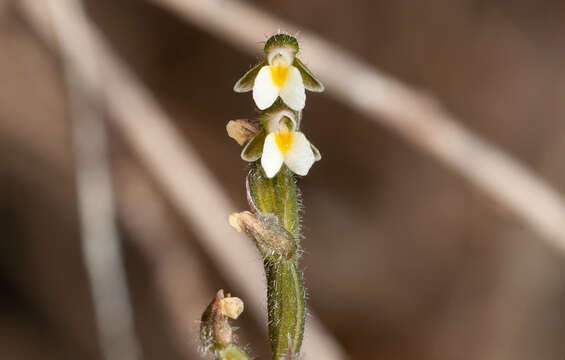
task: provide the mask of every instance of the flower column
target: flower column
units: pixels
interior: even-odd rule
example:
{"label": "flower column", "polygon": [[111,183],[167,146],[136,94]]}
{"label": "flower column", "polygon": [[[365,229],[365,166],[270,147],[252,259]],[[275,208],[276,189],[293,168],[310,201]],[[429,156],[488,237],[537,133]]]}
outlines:
{"label": "flower column", "polygon": [[230,121],[227,132],[242,144],[247,142],[242,152],[242,159],[251,162],[251,169],[247,177],[247,196],[252,212],[233,213],[228,221],[236,230],[247,233],[254,242],[263,258],[267,281],[269,336],[274,359],[293,358],[299,355],[303,335],[305,315],[305,295],[301,272],[298,268],[301,246],[299,203],[299,191],[296,185],[294,174],[305,176],[315,161],[322,159],[320,153],[300,130],[301,114],[306,102],[305,89],[318,92],[323,91],[323,86],[296,56],[299,50],[298,42],[294,37],[284,34],[276,34],[265,43],[265,58],[246,73],[233,87],[236,92],[253,91],[253,100],[261,111],[257,127],[245,121]]}

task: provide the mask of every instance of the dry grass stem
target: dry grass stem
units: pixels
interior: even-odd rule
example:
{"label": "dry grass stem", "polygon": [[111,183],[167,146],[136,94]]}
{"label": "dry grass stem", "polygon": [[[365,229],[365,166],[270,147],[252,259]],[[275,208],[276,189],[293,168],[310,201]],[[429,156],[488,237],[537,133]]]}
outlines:
{"label": "dry grass stem", "polygon": [[60,0],[48,2],[45,10],[50,14],[58,45],[63,56],[63,65],[71,109],[71,114],[79,212],[81,223],[81,239],[86,268],[92,290],[98,335],[103,356],[105,360],[135,360],[141,355],[133,324],[133,314],[122,256],[120,240],[115,221],[116,217],[110,170],[107,154],[107,138],[104,120],[97,102],[102,96],[103,90],[98,78],[98,69],[89,39],[84,32],[76,31],[76,22],[81,22],[84,17],[81,1]]}

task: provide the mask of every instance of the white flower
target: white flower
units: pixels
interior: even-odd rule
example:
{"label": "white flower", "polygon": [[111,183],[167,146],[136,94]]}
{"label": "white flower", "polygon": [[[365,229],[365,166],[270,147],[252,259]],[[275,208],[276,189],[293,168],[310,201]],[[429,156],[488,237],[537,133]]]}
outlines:
{"label": "white flower", "polygon": [[278,132],[269,134],[265,139],[261,160],[261,164],[268,178],[273,178],[279,171],[283,163],[293,172],[302,176],[306,175],[315,161],[315,156],[310,143],[304,134],[298,131],[289,131],[284,128]]}
{"label": "white flower", "polygon": [[298,68],[293,66],[294,54],[284,48],[280,48],[273,51],[268,54],[268,65],[263,66],[258,72],[254,82],[253,91],[253,98],[258,108],[262,110],[269,108],[276,100],[280,96],[283,102],[295,111],[299,111],[304,108],[306,99],[305,88],[302,76]]}
{"label": "white flower", "polygon": [[315,161],[321,160],[321,156],[319,151],[306,137],[302,132],[298,131],[299,123],[296,117],[296,113],[286,108],[265,112],[265,117],[261,119],[267,134],[262,145],[261,160],[261,164],[267,176],[271,178],[277,174],[281,168],[283,163],[293,172],[301,176],[305,176]]}
{"label": "white flower", "polygon": [[295,56],[299,51],[298,41],[293,36],[278,33],[270,37],[267,41],[264,48],[266,58],[247,71],[234,85],[234,91],[241,92],[253,91],[253,97],[258,108],[264,110],[270,107],[276,101],[279,96],[286,105],[296,111],[302,110],[305,105],[305,90],[320,92],[324,90],[323,84],[317,79],[303,62]]}

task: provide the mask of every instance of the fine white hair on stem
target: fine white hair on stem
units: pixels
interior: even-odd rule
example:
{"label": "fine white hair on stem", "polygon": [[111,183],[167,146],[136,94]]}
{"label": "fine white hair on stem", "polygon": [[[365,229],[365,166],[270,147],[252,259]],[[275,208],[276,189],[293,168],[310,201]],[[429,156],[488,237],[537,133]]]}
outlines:
{"label": "fine white hair on stem", "polygon": [[107,134],[99,102],[102,94],[95,54],[88,37],[76,24],[81,22],[84,15],[81,1],[67,0],[47,1],[45,9],[50,16],[54,31],[62,57],[65,79],[69,98],[76,177],[82,248],[86,269],[93,295],[93,303],[101,350],[105,360],[134,360],[139,358],[141,349],[136,338],[133,323],[133,314],[122,256],[120,240],[116,224],[116,216],[109,164],[107,153]]}
{"label": "fine white hair on stem", "polygon": [[[486,141],[465,126],[433,99],[421,92],[380,71],[347,51],[312,33],[301,32],[301,43],[306,44],[308,51],[306,55],[311,69],[327,86],[328,93],[338,101],[365,115],[374,122],[386,126],[426,153],[439,160],[489,197],[502,205],[532,231],[561,252],[565,254],[565,202],[561,195],[536,174],[498,147]],[[296,26],[244,2],[233,0],[152,0],[176,13],[192,23],[228,42],[239,45],[243,49],[255,53],[260,50],[253,45],[258,33],[271,33],[275,28],[296,29]]]}
{"label": "fine white hair on stem", "polygon": [[[253,244],[230,228],[227,221],[227,215],[234,212],[235,208],[224,191],[188,142],[179,133],[168,116],[144,86],[123,63],[117,58],[96,29],[86,18],[77,18],[71,31],[84,32],[98,61],[100,77],[105,86],[102,100],[110,113],[110,119],[143,164],[149,170],[164,193],[179,212],[183,219],[191,224],[204,248],[210,255],[211,259],[233,287],[238,289],[256,319],[260,319],[260,326],[266,333],[266,325],[264,309],[264,281],[263,268]],[[307,327],[303,351],[309,358],[331,360],[346,359],[344,351],[318,320],[311,320]],[[18,4],[30,23],[48,43],[52,42],[51,24],[44,17],[43,2],[35,0],[20,0]],[[77,72],[83,75],[85,81],[94,80],[84,74],[88,72],[86,61],[82,56],[78,56],[75,63]],[[73,49],[61,48],[63,56],[74,57]]]}

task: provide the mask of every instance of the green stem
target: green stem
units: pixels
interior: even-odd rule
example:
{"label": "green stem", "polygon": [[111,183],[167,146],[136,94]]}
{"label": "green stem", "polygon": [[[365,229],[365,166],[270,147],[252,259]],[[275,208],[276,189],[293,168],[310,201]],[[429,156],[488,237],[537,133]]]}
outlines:
{"label": "green stem", "polygon": [[274,359],[285,358],[289,352],[289,345],[291,354],[298,354],[301,346],[304,328],[305,314],[305,296],[301,274],[298,270],[296,261],[291,260],[287,261],[284,260],[276,263],[265,262],[265,267],[268,289],[267,288],[269,331],[269,336]]}
{"label": "green stem", "polygon": [[298,355],[302,342],[305,318],[305,294],[302,276],[298,269],[298,258],[300,244],[299,192],[292,173],[284,166],[273,179],[268,179],[264,173],[259,163],[255,161],[248,177],[248,194],[251,205],[257,212],[274,214],[278,220],[278,224],[291,234],[290,241],[295,241],[297,250],[295,256],[288,258],[282,256],[265,258],[264,263],[267,280],[267,288],[269,331],[269,336],[274,359],[286,358],[289,353]]}

